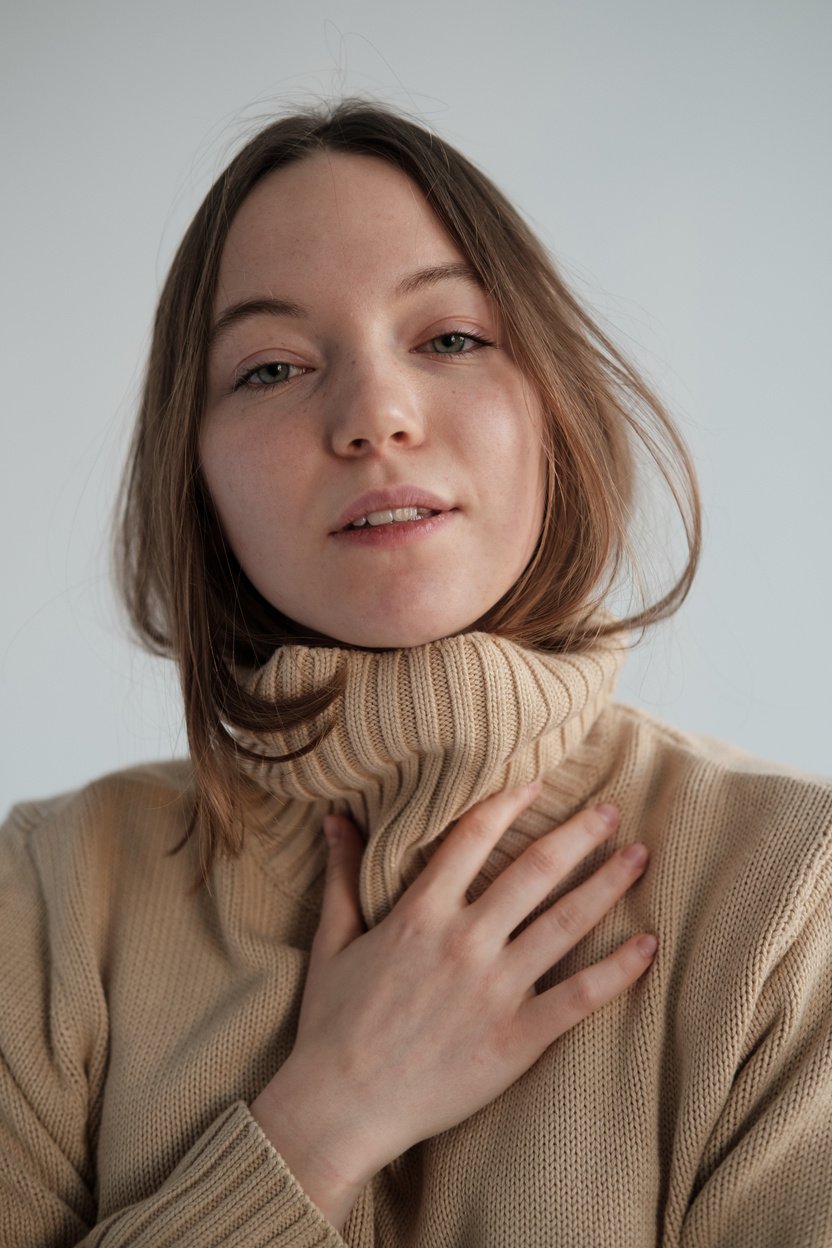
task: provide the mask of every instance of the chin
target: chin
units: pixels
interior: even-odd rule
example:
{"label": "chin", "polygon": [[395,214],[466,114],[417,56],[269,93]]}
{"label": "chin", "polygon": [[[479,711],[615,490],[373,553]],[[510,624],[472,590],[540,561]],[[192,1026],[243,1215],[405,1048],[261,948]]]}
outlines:
{"label": "chin", "polygon": [[437,631],[433,630],[404,631],[381,629],[379,630],[347,630],[343,636],[331,638],[335,643],[362,649],[408,649],[428,644],[451,635],[458,630]]}
{"label": "chin", "polygon": [[339,622],[335,627],[331,624],[325,635],[336,645],[345,645],[362,649],[404,649],[422,646],[465,631],[470,628],[473,621],[467,617],[459,622],[447,619],[416,622],[413,618],[397,622],[386,619],[374,623],[368,620]]}

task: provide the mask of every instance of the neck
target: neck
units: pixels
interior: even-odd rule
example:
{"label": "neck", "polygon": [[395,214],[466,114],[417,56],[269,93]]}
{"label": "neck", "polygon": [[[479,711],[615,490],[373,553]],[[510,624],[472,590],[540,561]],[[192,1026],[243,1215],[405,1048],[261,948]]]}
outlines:
{"label": "neck", "polygon": [[[250,690],[268,701],[283,703],[331,682],[339,672],[345,679],[343,692],[330,710],[332,730],[313,751],[283,763],[254,763],[247,769],[281,813],[281,824],[304,807],[311,834],[320,845],[320,817],[328,809],[348,813],[364,831],[366,847],[361,870],[361,897],[367,923],[379,922],[422,868],[448,826],[478,800],[505,787],[528,782],[541,774],[569,800],[577,784],[585,790],[593,750],[592,729],[612,690],[623,653],[621,638],[578,655],[557,655],[526,649],[493,635],[471,632],[402,651],[353,651],[326,647],[284,646],[247,682]],[[309,740],[309,729],[276,734],[249,743],[268,754],[288,754]]]}

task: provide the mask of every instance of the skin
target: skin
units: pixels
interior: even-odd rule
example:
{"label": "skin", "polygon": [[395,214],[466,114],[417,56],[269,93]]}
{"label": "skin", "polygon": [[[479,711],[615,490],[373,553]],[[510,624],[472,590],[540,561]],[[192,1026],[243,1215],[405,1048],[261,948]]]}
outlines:
{"label": "skin", "polygon": [[[479,285],[456,275],[401,296],[395,285],[413,271],[463,260],[411,181],[375,157],[321,154],[271,175],[255,188],[233,222],[221,263],[215,321],[244,300],[271,298],[307,305],[308,317],[259,313],[236,321],[214,342],[201,444],[202,468],[229,542],[252,583],[283,614],[326,637],[367,648],[419,645],[468,628],[504,595],[529,562],[540,532],[545,497],[539,406],[504,346],[497,312]],[[601,962],[537,995],[535,982],[606,915],[646,868],[645,847],[620,848],[587,881],[554,904],[512,941],[515,928],[618,824],[613,807],[585,810],[536,841],[471,905],[466,892],[506,829],[540,793],[540,783],[485,799],[459,819],[432,859],[381,923],[366,931],[357,890],[364,842],[349,820],[334,817],[320,922],[311,949],[294,1049],[251,1106],[252,1114],[308,1195],[339,1230],[371,1176],[414,1144],[463,1121],[514,1083],[560,1035],[632,985],[650,964],[656,942],[637,935]],[[361,544],[335,536],[346,509],[366,491],[404,482],[439,495],[453,512],[414,541]],[[437,349],[448,334],[476,334],[492,342],[451,357]],[[254,370],[249,386],[237,386],[241,374]]]}
{"label": "skin", "polygon": [[[308,317],[260,313],[235,322],[216,342],[210,357],[207,404],[201,436],[202,469],[229,542],[244,570],[266,599],[297,623],[342,643],[368,647],[410,647],[461,631],[477,621],[515,582],[531,557],[541,529],[545,490],[539,404],[506,348],[497,310],[480,285],[457,275],[403,295],[395,289],[402,278],[426,267],[465,262],[418,189],[403,173],[375,157],[325,152],[275,172],[255,187],[232,222],[220,267],[214,322],[240,301],[268,297],[305,305]],[[454,511],[449,521],[409,544],[383,547],[340,541],[334,534],[345,509],[366,491],[405,483],[430,491]],[[494,345],[482,346],[450,334],[476,334]],[[247,385],[237,385],[242,373],[257,368]]]}

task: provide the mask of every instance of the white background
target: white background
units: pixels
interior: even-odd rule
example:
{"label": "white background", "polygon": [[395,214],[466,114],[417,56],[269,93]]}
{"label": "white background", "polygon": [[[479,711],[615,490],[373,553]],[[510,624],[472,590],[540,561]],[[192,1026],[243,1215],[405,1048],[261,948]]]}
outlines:
{"label": "white background", "polygon": [[832,281],[832,16],[828,0],[701,0],[695,5],[659,0],[439,3],[213,0],[122,2],[5,0],[0,37],[2,108],[2,450],[0,460],[3,554],[0,623],[1,803],[65,789],[112,768],[185,750],[174,673],[129,645],[112,598],[107,563],[108,521],[136,401],[155,298],[181,232],[216,174],[257,121],[317,97],[362,94],[404,106],[461,148],[507,191],[555,253],[567,278],[661,391],[695,452],[706,508],[705,554],[697,586],[679,616],[627,662],[620,695],[681,726],[734,741],[757,753],[825,774],[832,772],[830,625]]}

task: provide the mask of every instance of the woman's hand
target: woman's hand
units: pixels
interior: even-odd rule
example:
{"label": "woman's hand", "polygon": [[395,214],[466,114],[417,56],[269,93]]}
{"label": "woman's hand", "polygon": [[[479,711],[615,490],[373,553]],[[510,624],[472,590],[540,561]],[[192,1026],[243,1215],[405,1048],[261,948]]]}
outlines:
{"label": "woman's hand", "polygon": [[561,898],[511,941],[510,934],[579,862],[615,830],[616,814],[612,807],[586,809],[530,845],[472,904],[465,895],[504,832],[541,791],[539,783],[490,796],[460,818],[424,869],[380,924],[366,932],[359,907],[357,882],[363,847],[358,830],[344,817],[326,821],[339,838],[330,847],[322,911],[311,951],[295,1044],[292,1053],[251,1109],[309,1196],[338,1226],[371,1176],[412,1145],[460,1123],[512,1085],[559,1036],[628,988],[649,967],[655,947],[655,938],[637,934],[608,957],[536,996],[534,983],[596,925],[643,872],[648,855],[643,846],[629,846],[610,857],[588,880]]}

